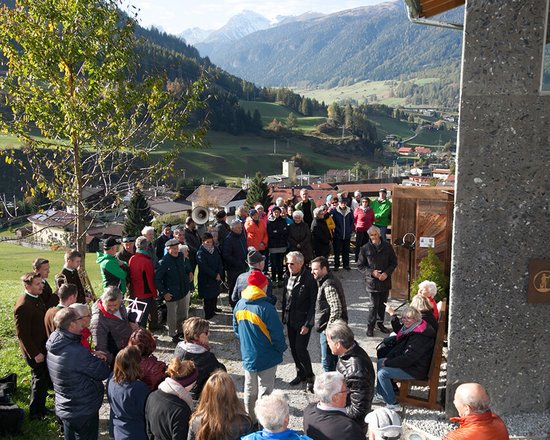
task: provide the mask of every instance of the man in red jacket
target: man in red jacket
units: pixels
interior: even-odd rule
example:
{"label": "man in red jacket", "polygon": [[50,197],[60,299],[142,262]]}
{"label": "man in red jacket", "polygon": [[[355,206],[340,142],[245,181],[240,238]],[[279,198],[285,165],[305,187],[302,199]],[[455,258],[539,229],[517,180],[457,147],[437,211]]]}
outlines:
{"label": "man in red jacket", "polygon": [[139,321],[139,325],[145,328],[149,318],[149,330],[155,330],[158,326],[157,305],[156,301],[157,295],[157,291],[154,280],[154,266],[148,250],[149,243],[143,235],[136,239],[135,244],[136,251],[129,261],[129,267],[131,282],[131,298],[136,298],[140,301],[148,304]]}
{"label": "man in red jacket", "polygon": [[490,411],[490,399],[485,389],[479,383],[466,383],[461,385],[457,388],[455,393],[454,404],[458,411],[459,417],[449,419],[454,422],[458,422],[460,426],[457,430],[451,431],[445,438],[445,440],[509,440],[509,434],[505,425],[501,418]]}

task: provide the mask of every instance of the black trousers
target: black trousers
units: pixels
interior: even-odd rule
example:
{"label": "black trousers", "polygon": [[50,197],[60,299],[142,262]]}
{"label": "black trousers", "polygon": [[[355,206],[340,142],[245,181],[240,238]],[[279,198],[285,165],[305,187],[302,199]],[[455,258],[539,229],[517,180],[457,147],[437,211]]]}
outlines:
{"label": "black trousers", "polygon": [[287,325],[289,344],[291,349],[291,353],[296,366],[298,376],[304,380],[308,378],[314,377],[310,356],[307,349],[311,333],[311,329],[306,335],[300,335],[300,330],[295,329],[289,325]]}
{"label": "black trousers", "polygon": [[30,359],[25,356],[26,363],[30,366],[32,375],[31,384],[31,390],[29,410],[29,416],[44,414],[46,407],[46,397],[50,382],[49,372],[48,371],[46,361],[39,363],[35,362],[34,359]]}
{"label": "black trousers", "polygon": [[216,297],[208,299],[203,299],[205,318],[207,320],[212,318],[215,314],[215,309],[217,304],[217,300],[218,298],[216,295]]}
{"label": "black trousers", "polygon": [[364,232],[356,232],[355,256],[355,261],[357,262],[359,254],[360,249],[363,245],[367,243],[369,239],[368,233],[366,231]]}
{"label": "black trousers", "polygon": [[228,292],[229,302],[232,308],[234,308],[235,304],[231,299],[232,295],[238,276],[244,272],[240,271],[228,270],[227,272],[227,276]]}
{"label": "black trousers", "polygon": [[350,251],[350,239],[345,240],[334,238],[333,242],[334,252],[334,267],[339,269],[340,265],[340,256],[342,256],[343,267],[346,268],[350,266],[350,261],[349,257]]}
{"label": "black trousers", "polygon": [[272,282],[283,282],[284,269],[283,262],[284,257],[284,253],[270,253],[271,265],[271,278]]}
{"label": "black trousers", "polygon": [[373,305],[369,312],[368,319],[368,328],[374,328],[376,322],[383,323],[385,318],[385,303],[387,302],[389,295],[389,290],[384,292],[370,292],[371,299],[373,303]]}

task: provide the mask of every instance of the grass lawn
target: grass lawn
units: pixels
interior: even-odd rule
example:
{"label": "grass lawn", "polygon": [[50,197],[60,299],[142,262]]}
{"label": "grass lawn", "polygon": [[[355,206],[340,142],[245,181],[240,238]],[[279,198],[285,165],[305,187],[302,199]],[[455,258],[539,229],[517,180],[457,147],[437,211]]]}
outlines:
{"label": "grass lawn", "polygon": [[409,127],[409,123],[405,121],[398,120],[393,118],[377,115],[369,115],[368,120],[376,125],[379,140],[383,140],[387,135],[393,134],[398,136],[402,138],[408,138],[414,135],[414,132],[411,131]]}
{"label": "grass lawn", "polygon": [[[0,377],[10,372],[16,372],[18,376],[18,390],[13,400],[28,413],[31,377],[29,368],[23,360],[15,334],[13,315],[13,308],[16,300],[23,290],[18,277],[31,269],[32,261],[39,256],[51,260],[50,285],[54,283],[54,275],[60,272],[63,264],[64,252],[43,251],[3,242],[0,245],[0,360]],[[26,419],[23,428],[23,436],[12,438],[37,439],[59,439],[57,432],[57,425],[54,419],[51,417],[43,421],[30,421]],[[94,253],[87,255],[88,272],[96,294],[99,292],[100,276]],[[53,390],[47,402],[48,407],[53,409]]]}
{"label": "grass lawn", "polygon": [[283,124],[286,120],[290,113],[294,113],[297,119],[297,124],[296,128],[306,132],[314,130],[316,125],[318,125],[326,121],[326,117],[320,116],[310,116],[306,117],[302,116],[295,111],[281,104],[267,102],[245,101],[242,100],[238,102],[242,108],[252,114],[256,108],[260,112],[264,128],[276,118]]}

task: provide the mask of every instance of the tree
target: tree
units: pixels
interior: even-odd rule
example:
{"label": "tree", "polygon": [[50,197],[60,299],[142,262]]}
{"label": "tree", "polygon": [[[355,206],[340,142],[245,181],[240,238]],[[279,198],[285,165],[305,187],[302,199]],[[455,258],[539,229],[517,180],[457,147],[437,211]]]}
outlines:
{"label": "tree", "polygon": [[286,127],[290,129],[295,128],[297,124],[297,120],[296,115],[292,112],[290,112],[286,120]]}
{"label": "tree", "polygon": [[[103,187],[103,198],[118,198],[138,181],[142,183],[164,178],[173,168],[176,159],[185,147],[201,145],[205,128],[200,120],[191,128],[190,119],[196,110],[205,107],[199,96],[205,87],[205,81],[200,79],[179,89],[172,87],[170,92],[164,78],[149,74],[142,82],[135,78],[136,18],[121,14],[122,0],[17,0],[14,7],[1,6],[0,15],[0,51],[6,61],[7,74],[0,77],[0,92],[4,95],[11,114],[0,122],[0,131],[17,135],[27,156],[19,165],[32,169],[31,193],[36,189],[43,190],[52,201],[60,201],[76,213],[75,239],[78,250],[84,254],[86,226],[85,217],[98,207],[84,204],[83,190],[93,185]],[[6,162],[14,161],[14,152],[4,151]]]}
{"label": "tree", "polygon": [[419,271],[411,286],[411,298],[418,293],[418,287],[421,282],[427,280],[435,282],[437,286],[437,294],[434,300],[439,301],[446,297],[447,297],[448,279],[444,272],[442,263],[436,254],[433,248],[428,248],[428,254],[419,262]]}
{"label": "tree", "polygon": [[276,133],[278,133],[282,131],[283,129],[283,127],[281,123],[275,118],[270,122],[270,123],[267,128],[267,129]]}
{"label": "tree", "polygon": [[251,181],[250,185],[248,189],[246,200],[246,205],[250,207],[254,206],[254,204],[259,203],[267,210],[267,207],[273,203],[272,198],[269,193],[269,188],[260,172],[257,172],[255,176]]}
{"label": "tree", "polygon": [[143,228],[150,225],[153,219],[153,215],[149,206],[140,188],[138,186],[134,191],[128,205],[123,231],[125,235],[136,237],[140,235]]}

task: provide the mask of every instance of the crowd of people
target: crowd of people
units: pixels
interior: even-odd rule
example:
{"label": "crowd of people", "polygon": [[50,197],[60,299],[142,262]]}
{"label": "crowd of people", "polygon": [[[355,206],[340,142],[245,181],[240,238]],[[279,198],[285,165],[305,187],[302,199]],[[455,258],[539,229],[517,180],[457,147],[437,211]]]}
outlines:
{"label": "crowd of people", "polygon": [[[438,325],[435,282],[424,281],[412,303],[399,316],[387,303],[397,259],[385,235],[391,205],[383,189],[375,202],[356,193],[352,200],[328,198],[327,205],[316,207],[304,189],[295,208],[279,200],[265,212],[262,206],[238,209],[234,220],[228,225],[226,212],[218,212],[215,225],[200,235],[191,217],[181,226],[164,225],[156,240],[152,227],[145,227],[140,238],[124,237],[121,250],[115,237],[107,239],[97,257],[104,289],[97,301],[86,291],[78,274],[81,256],[77,251],[66,252],[64,266],[53,289],[48,282],[49,262],[41,257],[34,262],[32,271],[21,277],[24,290],[15,307],[15,324],[23,355],[33,374],[29,418],[40,419],[51,413],[46,407],[47,389],[52,385],[55,392],[55,414],[67,440],[98,439],[99,410],[106,390],[110,411],[110,433],[116,440],[137,439],[255,440],[260,439],[366,439],[399,438],[402,430],[398,413],[403,410],[396,398],[394,380],[427,378]],[[345,290],[335,273],[339,268],[350,269],[352,231],[356,238],[355,258],[373,304],[367,319],[367,336],[372,337],[376,326],[386,337],[385,316],[389,315],[393,333],[379,346],[376,372],[367,352],[358,343],[349,322]],[[461,427],[448,438],[508,439],[505,425],[490,411],[487,393],[479,384],[467,384],[457,389],[455,402]],[[239,340],[244,376],[244,403],[239,400],[233,380],[209,346],[209,328],[218,311],[217,300],[223,285],[227,285],[235,335]],[[288,384],[315,394],[318,401],[303,409],[303,435],[289,429],[289,409],[287,397],[275,389],[276,370],[289,346],[297,374]],[[160,330],[163,304],[166,308],[168,335],[176,346],[168,365],[155,356],[156,340],[153,332]],[[308,345],[313,332],[320,336],[322,374],[314,375]],[[203,302],[203,317],[188,315],[191,293],[195,288]],[[277,312],[277,291],[282,296],[281,313]],[[499,436],[478,436],[484,429]],[[333,249],[334,264],[331,270],[328,256]],[[385,404],[373,412],[372,403]]]}

